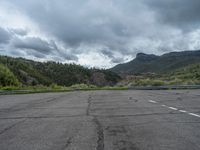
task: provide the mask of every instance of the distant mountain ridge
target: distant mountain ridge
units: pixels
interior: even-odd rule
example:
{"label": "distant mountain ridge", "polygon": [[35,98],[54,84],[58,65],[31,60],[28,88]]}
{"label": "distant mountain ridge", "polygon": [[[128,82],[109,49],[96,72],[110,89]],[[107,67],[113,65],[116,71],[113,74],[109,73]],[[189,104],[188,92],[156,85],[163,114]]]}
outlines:
{"label": "distant mountain ridge", "polygon": [[136,55],[136,58],[129,62],[128,63],[120,64],[110,69],[112,71],[117,73],[128,74],[134,74],[153,73],[163,73],[173,71],[180,68],[193,64],[198,63],[200,62],[200,50],[195,50],[197,51],[191,51],[173,52],[167,53],[160,56],[155,55],[151,54],[139,53]]}

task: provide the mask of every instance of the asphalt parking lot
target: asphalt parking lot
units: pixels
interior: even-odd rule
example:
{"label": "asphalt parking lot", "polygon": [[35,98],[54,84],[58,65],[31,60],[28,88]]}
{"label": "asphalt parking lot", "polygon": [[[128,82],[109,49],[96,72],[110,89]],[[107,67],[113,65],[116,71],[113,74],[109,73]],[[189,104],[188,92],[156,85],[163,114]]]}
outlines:
{"label": "asphalt parking lot", "polygon": [[88,91],[86,92],[80,91],[64,93],[48,93],[16,95],[0,95],[0,150],[200,150],[200,90],[143,90],[128,90],[126,91]]}

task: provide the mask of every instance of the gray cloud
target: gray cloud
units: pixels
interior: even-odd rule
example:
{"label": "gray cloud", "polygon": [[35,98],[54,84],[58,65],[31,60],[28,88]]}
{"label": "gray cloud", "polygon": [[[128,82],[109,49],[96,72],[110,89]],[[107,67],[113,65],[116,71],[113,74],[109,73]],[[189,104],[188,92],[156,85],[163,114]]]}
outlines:
{"label": "gray cloud", "polygon": [[6,30],[0,27],[0,44],[4,44],[8,43],[11,37],[11,34]]}
{"label": "gray cloud", "polygon": [[23,36],[27,35],[28,31],[27,30],[18,28],[19,29],[11,29],[11,33],[12,31],[13,33],[18,35]]}
{"label": "gray cloud", "polygon": [[101,52],[103,55],[108,57],[109,59],[110,57],[111,62],[114,63],[119,63],[124,61],[125,59],[123,57],[115,56],[115,55],[111,50],[107,49],[103,49],[102,51],[101,49]]}
{"label": "gray cloud", "polygon": [[[129,37],[131,37],[133,33],[138,35],[139,29],[133,29],[132,25],[135,19],[140,20],[138,14],[133,16],[139,18],[128,18],[133,13],[131,9],[135,9],[136,12],[141,9],[136,7],[140,4],[135,5],[131,5],[135,8],[129,8],[129,12],[124,10],[127,4],[118,1],[118,3],[115,7],[115,3],[103,0],[103,2],[87,0],[83,2],[82,0],[54,1],[37,1],[39,0],[29,2],[21,0],[23,1],[17,2],[16,5],[24,10],[34,21],[38,23],[41,28],[45,31],[55,36],[60,40],[64,42],[67,46],[75,48],[80,46],[82,43],[90,45],[90,44],[94,45],[96,43],[99,45],[104,45],[111,48],[116,49],[120,49],[122,43],[125,44]],[[142,25],[134,25],[137,28]],[[119,6],[121,5],[125,5],[124,7]]]}
{"label": "gray cloud", "polygon": [[180,28],[180,27],[184,30],[192,30],[195,28],[199,28],[200,24],[200,1],[196,0],[169,0],[165,1],[157,0],[150,0],[152,1],[146,0],[146,4],[150,7],[149,8],[156,12],[156,16],[157,16],[159,21],[163,22],[165,24],[169,24],[174,26],[178,28]]}
{"label": "gray cloud", "polygon": [[17,38],[13,39],[12,43],[15,48],[24,49],[29,49],[40,52],[41,53],[48,54],[52,52],[53,51],[51,50],[56,48],[54,47],[47,42],[39,38],[32,37],[28,37],[23,39]]}
{"label": "gray cloud", "polygon": [[101,51],[103,55],[108,56],[108,57],[113,58],[114,56],[113,52],[108,49],[105,49]]}
{"label": "gray cloud", "polygon": [[77,60],[77,57],[74,55],[67,52],[63,52],[62,50],[58,49],[58,48],[55,42],[53,41],[48,42],[37,37],[33,37],[19,38],[16,37],[12,39],[12,43],[11,43],[13,47],[21,50],[25,49],[27,54],[30,55],[34,56],[38,58],[45,58],[46,56],[47,55],[58,56],[62,59],[60,60]]}
{"label": "gray cloud", "polygon": [[[194,49],[195,48],[200,49],[199,35],[200,31],[200,1],[196,0],[167,0],[163,1],[159,0],[136,0],[132,1],[128,0],[75,0],[28,0],[30,1],[22,0],[2,0],[10,3],[12,5],[21,13],[29,18],[38,29],[35,33],[31,27],[28,31],[26,28],[17,27],[11,31],[15,34],[10,37],[9,33],[0,29],[0,35],[3,33],[8,34],[6,39],[4,36],[0,36],[0,41],[8,42],[12,38],[10,45],[11,45],[19,50],[24,50],[30,52],[27,54],[40,58],[46,58],[47,55],[63,61],[66,60],[73,60],[79,62],[79,54],[86,54],[95,53],[104,55],[109,59],[111,64],[121,63],[126,60],[127,56],[134,57],[137,52],[142,52],[158,54],[171,51],[178,50]],[[42,39],[41,35],[45,36]]]}

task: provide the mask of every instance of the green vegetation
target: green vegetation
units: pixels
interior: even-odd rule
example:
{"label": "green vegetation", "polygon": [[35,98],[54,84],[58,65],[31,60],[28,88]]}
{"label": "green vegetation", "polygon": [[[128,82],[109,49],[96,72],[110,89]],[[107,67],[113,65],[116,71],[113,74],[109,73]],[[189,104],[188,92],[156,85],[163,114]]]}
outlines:
{"label": "green vegetation", "polygon": [[129,85],[136,86],[153,86],[172,85],[200,85],[200,63],[196,63],[198,64],[194,64],[175,70],[175,71],[164,74],[145,75],[135,76],[134,79],[133,79],[122,81],[128,83]]}
{"label": "green vegetation", "polygon": [[133,60],[127,63],[118,65],[110,69],[110,70],[115,72],[117,73],[133,75],[141,75],[149,73],[154,73],[159,74],[168,73],[176,70],[186,66],[198,63],[200,63],[200,50],[198,51],[192,51],[174,52],[168,53],[160,56],[145,54],[141,53],[137,54],[136,58]]}
{"label": "green vegetation", "polygon": [[[200,51],[195,51],[197,52],[171,53],[160,56],[163,58],[153,55],[139,54],[134,62],[134,65],[138,65],[141,67],[138,73],[129,75],[130,72],[123,74],[124,78],[122,81],[119,75],[108,70],[98,69],[93,68],[89,69],[79,65],[71,64],[65,64],[53,62],[37,62],[20,58],[15,58],[4,56],[0,56],[0,88],[0,92],[9,91],[19,91],[16,93],[24,93],[47,92],[60,92],[64,91],[85,90],[124,90],[128,89],[128,86],[152,86],[175,85],[200,85],[200,63],[194,63],[200,61],[200,57],[199,55]],[[189,65],[185,65],[186,63],[179,60],[178,56],[181,56]],[[157,62],[159,64],[151,66],[153,61],[155,63]],[[150,72],[152,71],[151,67],[154,67],[155,72]],[[164,69],[159,69],[162,65]],[[143,63],[143,66],[140,66],[141,62]],[[143,73],[139,72],[142,70],[145,72]],[[192,59],[195,61],[188,61]],[[149,72],[148,66],[151,71]],[[185,57],[187,53],[188,57]],[[176,63],[178,65],[175,67]],[[165,71],[160,71],[165,69]],[[195,53],[195,56],[192,54]],[[165,67],[168,66],[168,69]],[[136,68],[136,72],[138,71]],[[158,72],[155,71],[157,69]]]}
{"label": "green vegetation", "polygon": [[0,56],[0,92],[7,93],[18,93],[53,92],[71,91],[78,90],[97,90],[110,89],[108,90],[124,89],[124,87],[119,87],[114,85],[122,78],[118,75],[108,70],[98,69],[93,68],[89,69],[79,65],[73,64],[65,64],[53,62],[37,62],[21,58],[15,58],[4,56]]}
{"label": "green vegetation", "polygon": [[147,79],[143,79],[137,80],[132,82],[132,85],[137,86],[161,86],[166,84],[164,81],[156,79],[152,79],[148,78]]}
{"label": "green vegetation", "polygon": [[193,85],[195,84],[198,85],[200,84],[200,63],[196,64],[190,65],[186,67],[184,67],[179,69],[174,72],[169,73],[165,78],[166,78],[166,80],[170,81],[170,84],[175,84],[179,85],[177,84]]}
{"label": "green vegetation", "polygon": [[18,80],[14,75],[8,68],[1,64],[0,65],[0,87],[7,86],[19,86],[19,82]]}
{"label": "green vegetation", "polygon": [[59,86],[54,84],[50,86],[43,86],[39,85],[35,86],[27,86],[23,87],[17,86],[8,86],[0,87],[0,95],[3,94],[21,94],[38,93],[55,92],[65,92],[80,91],[98,90],[126,90],[129,88],[126,86],[109,86],[99,87],[92,85],[80,84],[76,84],[69,87]]}
{"label": "green vegetation", "polygon": [[17,85],[17,79],[22,86],[40,86],[38,85],[47,86],[51,86],[55,85],[64,87],[68,87],[77,84],[83,84],[99,86],[110,86],[114,85],[121,79],[119,75],[110,71],[106,70],[94,69],[89,69],[79,65],[73,64],[65,64],[53,62],[37,62],[21,58],[15,58],[4,56],[0,56],[0,63],[6,66],[10,71],[10,75],[7,73],[3,75],[2,82],[3,83],[4,78],[10,77],[12,73],[13,79],[16,83],[10,83],[7,81],[2,85],[4,86]]}

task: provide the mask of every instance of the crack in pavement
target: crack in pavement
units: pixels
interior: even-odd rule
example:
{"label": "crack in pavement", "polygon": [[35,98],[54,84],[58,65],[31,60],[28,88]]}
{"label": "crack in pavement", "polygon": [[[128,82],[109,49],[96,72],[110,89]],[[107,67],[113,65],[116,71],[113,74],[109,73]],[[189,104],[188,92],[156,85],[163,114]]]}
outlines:
{"label": "crack in pavement", "polygon": [[17,125],[25,121],[25,119],[23,120],[18,122],[6,128],[0,132],[0,135],[11,129]]}
{"label": "crack in pavement", "polygon": [[16,105],[9,108],[2,109],[1,112],[6,112],[11,113],[19,111],[26,110],[33,108],[38,105],[40,104],[44,104],[49,103],[53,101],[56,101],[58,98],[58,100],[66,95],[63,95],[65,94],[58,96],[54,97],[56,96],[52,97],[48,97],[43,99],[38,99],[30,101],[32,102],[26,103],[20,103]]}
{"label": "crack in pavement", "polygon": [[92,98],[90,94],[89,96],[88,101],[88,106],[86,111],[86,115],[89,116],[90,114],[90,110]]}
{"label": "crack in pavement", "polygon": [[0,120],[9,119],[38,119],[42,118],[40,119],[45,118],[64,118],[77,117],[85,117],[85,115],[71,115],[69,116],[38,116],[30,117],[32,116],[28,117],[8,117],[0,118]]}
{"label": "crack in pavement", "polygon": [[93,120],[96,125],[98,138],[97,141],[97,143],[96,150],[104,150],[104,131],[102,126],[96,116],[95,118],[94,116]]}
{"label": "crack in pavement", "polygon": [[92,102],[92,98],[90,94],[88,100],[88,106],[86,111],[86,115],[88,116],[92,116],[93,118],[92,120],[96,126],[97,134],[97,145],[95,149],[98,150],[104,150],[104,132],[103,128],[101,124],[97,118],[97,116],[90,115],[91,106]]}
{"label": "crack in pavement", "polygon": [[152,113],[140,114],[126,115],[92,115],[95,117],[106,117],[104,118],[108,117],[111,118],[111,117],[115,118],[120,117],[133,117],[137,116],[135,117],[140,116],[144,116],[159,115],[169,115],[182,114],[182,113],[177,112],[179,113],[172,112],[168,112],[170,113]]}

